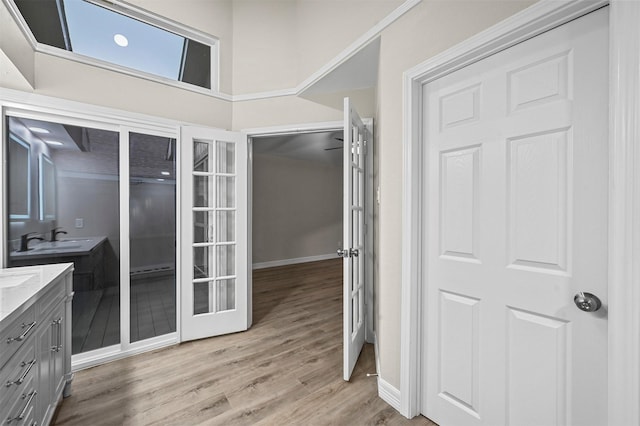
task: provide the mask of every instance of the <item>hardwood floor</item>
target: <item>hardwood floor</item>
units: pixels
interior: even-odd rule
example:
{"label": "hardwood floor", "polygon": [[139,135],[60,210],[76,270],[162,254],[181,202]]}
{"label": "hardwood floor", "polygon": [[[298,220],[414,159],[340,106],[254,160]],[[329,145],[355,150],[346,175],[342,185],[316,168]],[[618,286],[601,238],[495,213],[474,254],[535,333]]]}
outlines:
{"label": "hardwood floor", "polygon": [[365,375],[376,371],[372,345],[365,345],[350,383],[342,380],[342,342],[341,261],[338,259],[255,271],[253,284],[254,326],[247,332],[190,342],[81,371],[76,374],[72,387],[72,396],[64,400],[56,419],[55,425],[380,425],[435,425],[422,417],[408,421],[377,396],[376,378]]}

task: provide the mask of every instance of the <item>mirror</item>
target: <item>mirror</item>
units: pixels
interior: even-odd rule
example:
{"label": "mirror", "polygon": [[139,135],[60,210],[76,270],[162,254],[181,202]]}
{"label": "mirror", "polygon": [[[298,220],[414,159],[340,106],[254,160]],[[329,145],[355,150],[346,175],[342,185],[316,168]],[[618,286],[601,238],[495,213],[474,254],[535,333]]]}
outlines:
{"label": "mirror", "polygon": [[56,201],[57,197],[56,192],[56,174],[55,167],[52,161],[48,156],[41,154],[39,164],[39,201],[40,211],[39,218],[41,221],[50,220],[54,220],[56,217]]}
{"label": "mirror", "polygon": [[30,175],[31,177],[30,162],[31,148],[28,143],[20,139],[15,134],[10,134],[9,147],[8,162],[10,166],[9,177],[10,182],[8,199],[9,207],[10,219],[29,219],[31,214],[31,192]]}

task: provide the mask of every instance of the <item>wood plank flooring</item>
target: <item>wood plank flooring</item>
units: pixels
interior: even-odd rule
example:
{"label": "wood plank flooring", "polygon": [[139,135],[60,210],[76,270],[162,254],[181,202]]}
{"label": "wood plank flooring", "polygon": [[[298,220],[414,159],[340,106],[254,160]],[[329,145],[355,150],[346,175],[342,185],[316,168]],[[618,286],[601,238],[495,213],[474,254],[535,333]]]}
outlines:
{"label": "wood plank flooring", "polygon": [[195,341],[128,358],[76,373],[72,388],[72,396],[64,400],[55,421],[56,425],[318,425],[435,425],[423,417],[407,420],[377,396],[376,379],[365,374],[376,372],[372,346],[366,344],[350,383],[342,380],[342,342],[341,263],[340,259],[254,271],[253,287],[254,325],[246,332]]}

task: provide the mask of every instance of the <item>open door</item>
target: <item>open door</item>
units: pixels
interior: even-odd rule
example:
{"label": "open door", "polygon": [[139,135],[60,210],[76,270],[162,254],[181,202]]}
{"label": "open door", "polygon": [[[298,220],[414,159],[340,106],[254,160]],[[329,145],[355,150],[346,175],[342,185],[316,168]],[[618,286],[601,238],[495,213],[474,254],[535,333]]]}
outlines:
{"label": "open door", "polygon": [[365,126],[356,111],[352,108],[349,98],[344,99],[344,148],[343,167],[344,171],[343,188],[344,195],[343,210],[343,242],[345,249],[338,249],[338,255],[343,257],[344,268],[343,277],[343,331],[344,335],[343,350],[344,380],[349,380],[363,346],[365,338],[365,253],[365,236],[364,232],[365,222],[365,181],[366,177],[365,160],[367,142]]}
{"label": "open door", "polygon": [[181,186],[183,237],[182,241],[181,318],[181,340],[185,341],[246,330],[250,325],[248,308],[249,276],[247,269],[247,211],[248,207],[247,190],[247,141],[243,134],[215,129],[187,126],[182,129],[181,163],[184,177],[191,173],[191,178],[183,179]]}

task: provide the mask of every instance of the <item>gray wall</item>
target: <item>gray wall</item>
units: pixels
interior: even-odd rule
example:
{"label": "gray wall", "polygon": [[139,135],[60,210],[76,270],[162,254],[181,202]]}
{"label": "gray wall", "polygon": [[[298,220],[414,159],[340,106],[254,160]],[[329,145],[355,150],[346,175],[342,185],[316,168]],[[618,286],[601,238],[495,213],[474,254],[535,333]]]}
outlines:
{"label": "gray wall", "polygon": [[261,154],[255,154],[253,160],[253,264],[335,253],[342,238],[342,171],[319,163]]}

